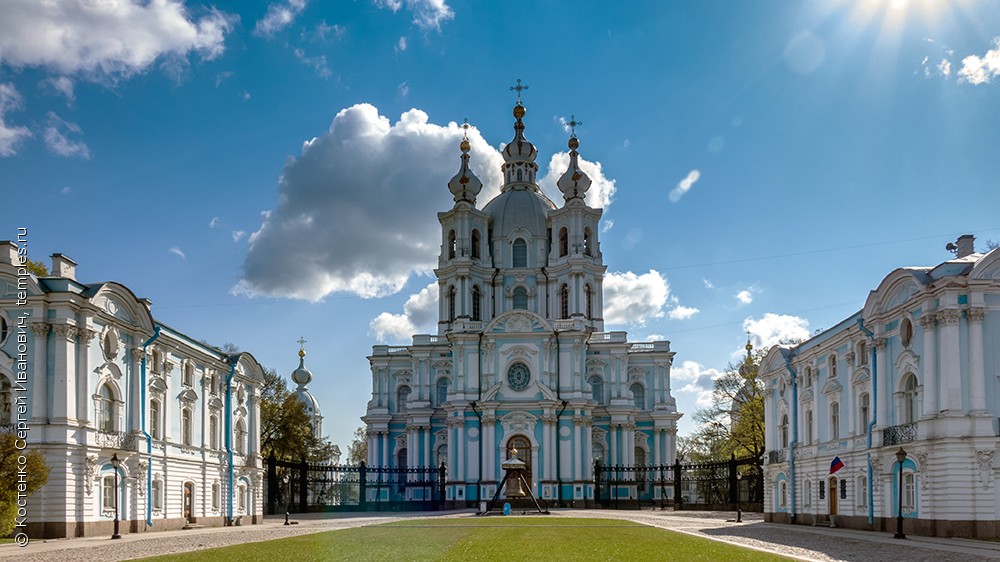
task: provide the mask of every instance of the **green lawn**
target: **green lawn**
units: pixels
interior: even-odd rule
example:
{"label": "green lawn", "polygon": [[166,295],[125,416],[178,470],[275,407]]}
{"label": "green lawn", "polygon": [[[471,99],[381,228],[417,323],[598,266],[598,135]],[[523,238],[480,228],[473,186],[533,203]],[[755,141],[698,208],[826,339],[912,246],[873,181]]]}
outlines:
{"label": "green lawn", "polygon": [[509,516],[505,517],[419,519],[301,536],[291,538],[154,558],[147,560],[212,561],[247,561],[290,562],[330,560],[367,561],[441,560],[472,561],[550,560],[621,560],[625,561],[692,560],[718,561],[723,560],[784,560],[778,556],[621,520],[550,517]]}

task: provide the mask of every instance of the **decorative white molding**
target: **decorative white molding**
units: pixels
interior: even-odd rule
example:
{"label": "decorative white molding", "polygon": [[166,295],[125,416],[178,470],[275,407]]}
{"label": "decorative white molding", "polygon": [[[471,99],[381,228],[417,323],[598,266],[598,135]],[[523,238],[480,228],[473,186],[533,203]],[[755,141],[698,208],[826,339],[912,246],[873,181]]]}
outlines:
{"label": "decorative white molding", "polygon": [[993,480],[993,461],[996,450],[985,450],[981,451],[976,451],[976,456],[978,472],[978,479],[984,490],[988,489]]}
{"label": "decorative white molding", "polygon": [[92,495],[94,482],[98,463],[98,456],[96,455],[89,455],[86,457],[85,476],[85,489],[87,496]]}
{"label": "decorative white molding", "polygon": [[521,432],[533,437],[534,428],[539,420],[534,415],[524,412],[512,412],[503,416],[500,420],[505,436],[517,432]]}

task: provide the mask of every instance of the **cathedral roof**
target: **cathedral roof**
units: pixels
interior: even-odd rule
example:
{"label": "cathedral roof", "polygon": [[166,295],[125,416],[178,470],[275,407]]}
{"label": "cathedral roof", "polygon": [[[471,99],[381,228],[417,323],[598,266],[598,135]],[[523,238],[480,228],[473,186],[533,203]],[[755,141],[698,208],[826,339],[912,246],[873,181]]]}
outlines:
{"label": "cathedral roof", "polygon": [[533,237],[547,237],[547,225],[548,211],[555,209],[555,205],[541,193],[528,189],[511,189],[497,196],[484,207],[483,211],[490,215],[494,234],[504,237],[519,229],[527,230]]}

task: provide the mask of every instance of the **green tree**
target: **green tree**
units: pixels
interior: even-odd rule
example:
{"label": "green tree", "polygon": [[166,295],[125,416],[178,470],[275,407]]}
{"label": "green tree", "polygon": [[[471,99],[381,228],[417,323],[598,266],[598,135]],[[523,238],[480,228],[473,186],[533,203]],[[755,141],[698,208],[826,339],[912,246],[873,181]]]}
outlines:
{"label": "green tree", "polygon": [[284,379],[274,369],[265,369],[264,375],[265,383],[261,391],[261,431],[260,442],[262,455],[268,457],[273,453],[276,458],[297,461],[303,459],[314,461],[325,461],[330,459],[334,452],[333,445],[324,437],[314,435],[309,414],[304,405],[294,393],[290,392]]}
{"label": "green tree", "polygon": [[37,277],[44,277],[49,275],[48,270],[42,261],[35,261],[28,259],[26,262],[26,267],[28,271]]}
{"label": "green tree", "polygon": [[349,447],[347,460],[349,464],[356,465],[367,461],[368,453],[367,431],[365,426],[360,426],[355,430],[352,441]]}
{"label": "green tree", "polygon": [[693,461],[724,460],[733,455],[740,457],[752,456],[760,459],[764,453],[764,386],[758,375],[758,369],[760,362],[766,354],[766,350],[758,350],[750,354],[739,364],[729,363],[723,375],[714,380],[711,405],[696,411],[693,417],[701,426],[685,440],[683,445],[688,448],[688,458]]}
{"label": "green tree", "polygon": [[17,502],[18,498],[19,472],[18,457],[23,456],[26,461],[24,468],[24,473],[26,477],[24,493],[30,494],[38,490],[48,481],[49,468],[45,464],[41,454],[36,451],[17,450],[15,435],[10,433],[0,433],[0,537],[7,537],[14,531],[18,512]]}

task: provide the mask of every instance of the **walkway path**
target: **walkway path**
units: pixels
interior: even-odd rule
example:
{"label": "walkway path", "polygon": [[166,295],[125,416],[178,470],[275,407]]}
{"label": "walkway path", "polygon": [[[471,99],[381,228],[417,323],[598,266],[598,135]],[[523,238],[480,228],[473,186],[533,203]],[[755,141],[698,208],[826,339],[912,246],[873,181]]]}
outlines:
{"label": "walkway path", "polygon": [[[557,510],[552,517],[586,517],[623,519],[784,555],[803,560],[887,561],[930,562],[994,560],[1000,559],[1000,543],[960,539],[909,537],[906,541],[893,539],[891,534],[804,526],[793,526],[764,523],[760,514],[744,514],[744,523],[727,522],[734,514],[727,512],[621,511],[603,510]],[[205,549],[415,518],[434,517],[472,517],[472,511],[393,514],[317,514],[295,517],[300,524],[283,526],[283,517],[268,517],[262,525],[125,535],[121,540],[112,541],[106,537],[36,541],[23,548],[10,544],[0,545],[0,562],[16,557],[18,562],[52,561],[67,562],[106,562]]]}

